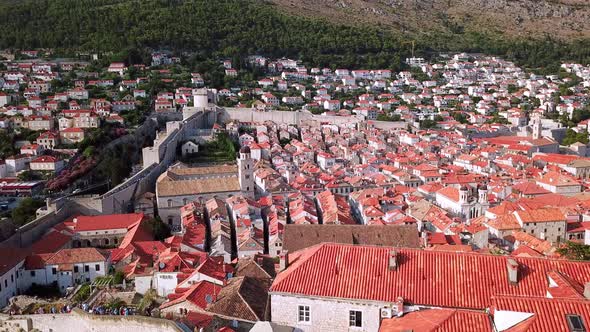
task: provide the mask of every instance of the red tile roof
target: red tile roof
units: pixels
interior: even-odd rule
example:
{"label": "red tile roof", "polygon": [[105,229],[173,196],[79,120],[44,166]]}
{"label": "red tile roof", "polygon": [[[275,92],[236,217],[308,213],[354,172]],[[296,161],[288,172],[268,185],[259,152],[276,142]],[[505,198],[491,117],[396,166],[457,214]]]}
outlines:
{"label": "red tile roof", "polygon": [[207,297],[210,296],[210,301],[215,301],[217,297],[221,290],[221,286],[215,284],[207,281],[201,281],[194,285],[184,292],[181,296],[164,303],[160,307],[160,309],[163,309],[185,301],[188,301],[197,306],[203,309],[205,309],[209,303]]}
{"label": "red tile roof", "polygon": [[[590,301],[583,299],[554,299],[542,297],[502,296],[495,296],[493,299],[493,307],[494,313],[499,310],[529,313],[535,314],[522,323],[515,326],[518,327],[522,324],[526,324],[527,328],[526,331],[534,332],[537,331],[547,332],[560,331],[570,331],[566,316],[570,314],[579,315],[582,319],[586,328],[588,328],[590,321]],[[510,329],[506,331],[522,331],[517,329]]]}
{"label": "red tile roof", "polygon": [[134,223],[128,230],[124,237],[121,241],[119,248],[124,248],[130,245],[140,241],[149,241],[153,240],[153,235],[146,225],[146,223]]}
{"label": "red tile roof", "polygon": [[403,332],[407,331],[426,332],[470,332],[475,331],[482,332],[493,331],[490,319],[486,313],[482,312],[465,310],[443,309],[427,309],[408,313],[401,317],[388,319],[384,319],[380,327],[379,332]]}
{"label": "red tile roof", "polygon": [[398,263],[397,269],[391,271],[388,266],[389,253],[393,248],[383,247],[357,246],[326,243],[291,254],[292,264],[276,278],[271,289],[272,292],[341,298],[373,300],[394,303],[399,295],[408,303],[438,306],[480,309],[490,306],[492,296],[497,294],[539,296],[545,296],[547,291],[547,272],[556,270],[583,284],[590,279],[590,263],[564,260],[511,257],[519,263],[519,280],[514,286],[508,281],[507,266],[508,257],[470,253],[461,253],[417,250],[413,249],[398,249],[397,259]]}
{"label": "red tile roof", "polygon": [[45,235],[38,241],[33,244],[31,248],[32,253],[38,254],[49,253],[53,253],[64,247],[70,241],[72,237],[71,235],[67,235],[57,231],[52,231]]}
{"label": "red tile roof", "polygon": [[133,242],[131,246],[134,250],[134,254],[140,259],[140,263],[145,264],[152,264],[155,255],[156,256],[161,252],[163,252],[170,247],[163,242],[159,241],[136,241],[138,242]]}
{"label": "red tile roof", "polygon": [[438,194],[442,195],[455,202],[458,202],[459,200],[459,190],[454,187],[449,186],[441,189],[436,192]]}
{"label": "red tile roof", "polygon": [[103,230],[118,229],[130,229],[142,221],[144,217],[143,213],[134,213],[130,214],[116,214],[110,215],[88,216],[78,216],[71,221],[65,222],[66,226],[72,227],[75,232],[87,231]]}
{"label": "red tile roof", "polygon": [[562,222],[566,221],[565,215],[557,208],[541,208],[532,210],[534,209],[521,210],[514,212],[517,218],[524,223],[539,222],[556,222],[560,221]]}
{"label": "red tile roof", "polygon": [[0,256],[0,276],[4,275],[8,271],[18,264],[20,262],[24,260],[26,256],[26,252],[24,250],[15,248],[4,248],[1,250],[2,254]]}
{"label": "red tile roof", "polygon": [[76,248],[74,249],[62,249],[50,257],[46,260],[46,264],[51,265],[59,265],[61,270],[69,269],[72,264],[83,263],[98,262],[102,262],[107,260],[108,254],[102,252],[95,248]]}
{"label": "red tile roof", "polygon": [[551,193],[549,191],[541,187],[535,183],[533,182],[525,181],[520,183],[513,186],[512,188],[517,191],[524,195],[539,195]]}
{"label": "red tile roof", "polygon": [[55,157],[47,155],[43,155],[45,156],[40,156],[31,161],[31,163],[55,163],[59,161],[60,160]]}

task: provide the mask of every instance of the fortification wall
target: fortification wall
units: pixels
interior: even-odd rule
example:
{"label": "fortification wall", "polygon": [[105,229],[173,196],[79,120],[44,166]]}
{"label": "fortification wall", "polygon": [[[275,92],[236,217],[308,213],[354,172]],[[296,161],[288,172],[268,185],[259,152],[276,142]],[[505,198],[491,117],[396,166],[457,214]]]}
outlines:
{"label": "fortification wall", "polygon": [[44,235],[49,229],[78,212],[76,208],[76,204],[66,200],[62,200],[55,206],[53,210],[29,223],[18,228],[15,233],[11,237],[0,243],[0,247],[26,247],[30,246]]}
{"label": "fortification wall", "polygon": [[[198,130],[204,127],[212,127],[210,120],[216,118],[210,115],[211,112],[202,113],[195,114],[189,118],[180,122],[174,117],[165,117],[162,119],[167,120],[166,129],[166,133],[154,141],[155,143],[153,156],[155,160],[147,159],[150,164],[144,165],[144,169],[130,178],[101,197],[102,213],[108,214],[115,213],[127,213],[128,204],[133,198],[144,194],[145,192],[154,190],[156,180],[176,159],[177,150],[179,145],[184,140]],[[144,156],[144,164],[146,159]]]}
{"label": "fortification wall", "polygon": [[184,331],[173,322],[168,320],[139,316],[106,316],[90,315],[76,310],[69,314],[58,314],[26,315],[9,317],[5,316],[0,317],[0,322],[3,323],[2,328],[7,328],[8,331],[17,331],[21,328],[25,329],[31,327],[42,332],[69,331],[84,332],[109,332],[113,331],[124,332],[157,332],[161,331],[168,332],[180,332]]}
{"label": "fortification wall", "polygon": [[382,130],[395,130],[393,131],[402,130],[407,130],[408,126],[408,123],[403,121],[369,121],[368,123],[369,125]]}
{"label": "fortification wall", "polygon": [[321,115],[315,115],[307,111],[261,111],[250,108],[218,108],[218,121],[223,122],[228,122],[232,120],[237,120],[241,122],[251,122],[262,123],[266,121],[270,121],[281,124],[294,125],[317,125],[323,123],[342,125],[343,124],[356,124],[364,121],[362,117],[356,115],[344,117],[345,116]]}
{"label": "fortification wall", "polygon": [[228,122],[231,120],[237,120],[241,122],[259,122],[272,121],[276,123],[296,125],[300,125],[302,120],[311,119],[311,113],[302,111],[296,111],[292,112],[284,111],[260,111],[250,108],[224,108],[219,120],[222,122]]}
{"label": "fortification wall", "polygon": [[[208,115],[196,114],[195,116],[182,122],[180,129],[173,130],[170,136],[162,141],[162,145],[157,147],[158,154],[162,153],[158,162],[150,165],[104,195],[95,197],[62,197],[55,209],[18,229],[15,234],[0,243],[0,247],[27,247],[39,239],[51,228],[66,219],[75,214],[93,215],[100,214],[127,213],[130,201],[135,197],[142,195],[146,192],[154,190],[157,179],[175,159],[178,144],[183,137],[187,136],[186,132],[207,126],[210,119],[216,118]],[[135,144],[139,145],[155,133],[157,121],[148,120],[133,133],[110,143],[107,149],[113,149],[122,144]],[[177,121],[177,115],[163,118],[165,120]]]}

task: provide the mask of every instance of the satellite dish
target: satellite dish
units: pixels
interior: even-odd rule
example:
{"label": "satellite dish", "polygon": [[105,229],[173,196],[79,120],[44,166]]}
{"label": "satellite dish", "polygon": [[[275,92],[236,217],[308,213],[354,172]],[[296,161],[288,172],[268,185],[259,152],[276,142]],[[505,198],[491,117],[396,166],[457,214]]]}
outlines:
{"label": "satellite dish", "polygon": [[208,293],[205,297],[206,302],[209,304],[211,304],[213,301],[212,296],[209,294]]}
{"label": "satellite dish", "polygon": [[165,263],[161,262],[159,264],[159,269],[161,270],[165,268]]}

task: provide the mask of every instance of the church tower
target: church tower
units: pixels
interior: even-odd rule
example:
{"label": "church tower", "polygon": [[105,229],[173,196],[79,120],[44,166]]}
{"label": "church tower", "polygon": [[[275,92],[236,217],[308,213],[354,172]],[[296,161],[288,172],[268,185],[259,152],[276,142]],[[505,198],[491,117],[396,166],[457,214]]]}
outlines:
{"label": "church tower", "polygon": [[238,167],[239,182],[242,193],[247,196],[254,198],[255,188],[254,175],[253,177],[254,169],[254,159],[251,158],[251,152],[249,146],[245,146],[240,149],[239,153],[239,157],[237,161]]}
{"label": "church tower", "polygon": [[534,139],[538,139],[542,137],[542,125],[541,120],[538,115],[533,118],[532,124],[533,138]]}
{"label": "church tower", "polygon": [[482,186],[478,188],[478,192],[479,198],[478,200],[480,204],[489,204],[488,199],[488,192],[487,187],[486,185],[482,185]]}
{"label": "church tower", "polygon": [[459,192],[459,202],[460,204],[464,204],[468,203],[469,193],[469,192],[468,188],[464,185],[460,187]]}

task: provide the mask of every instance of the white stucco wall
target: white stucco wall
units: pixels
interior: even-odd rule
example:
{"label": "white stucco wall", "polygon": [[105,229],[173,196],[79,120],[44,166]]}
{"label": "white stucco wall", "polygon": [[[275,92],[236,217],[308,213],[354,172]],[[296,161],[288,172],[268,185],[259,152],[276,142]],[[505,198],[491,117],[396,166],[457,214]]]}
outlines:
{"label": "white stucco wall", "polygon": [[[311,332],[346,331],[359,331],[376,332],[379,330],[380,318],[380,310],[385,304],[385,303],[341,300],[320,298],[310,298],[279,294],[271,294],[271,321],[276,323],[294,327],[299,331]],[[349,327],[349,310],[362,311],[362,327]],[[310,323],[298,322],[298,309],[299,305],[310,306]]]}

